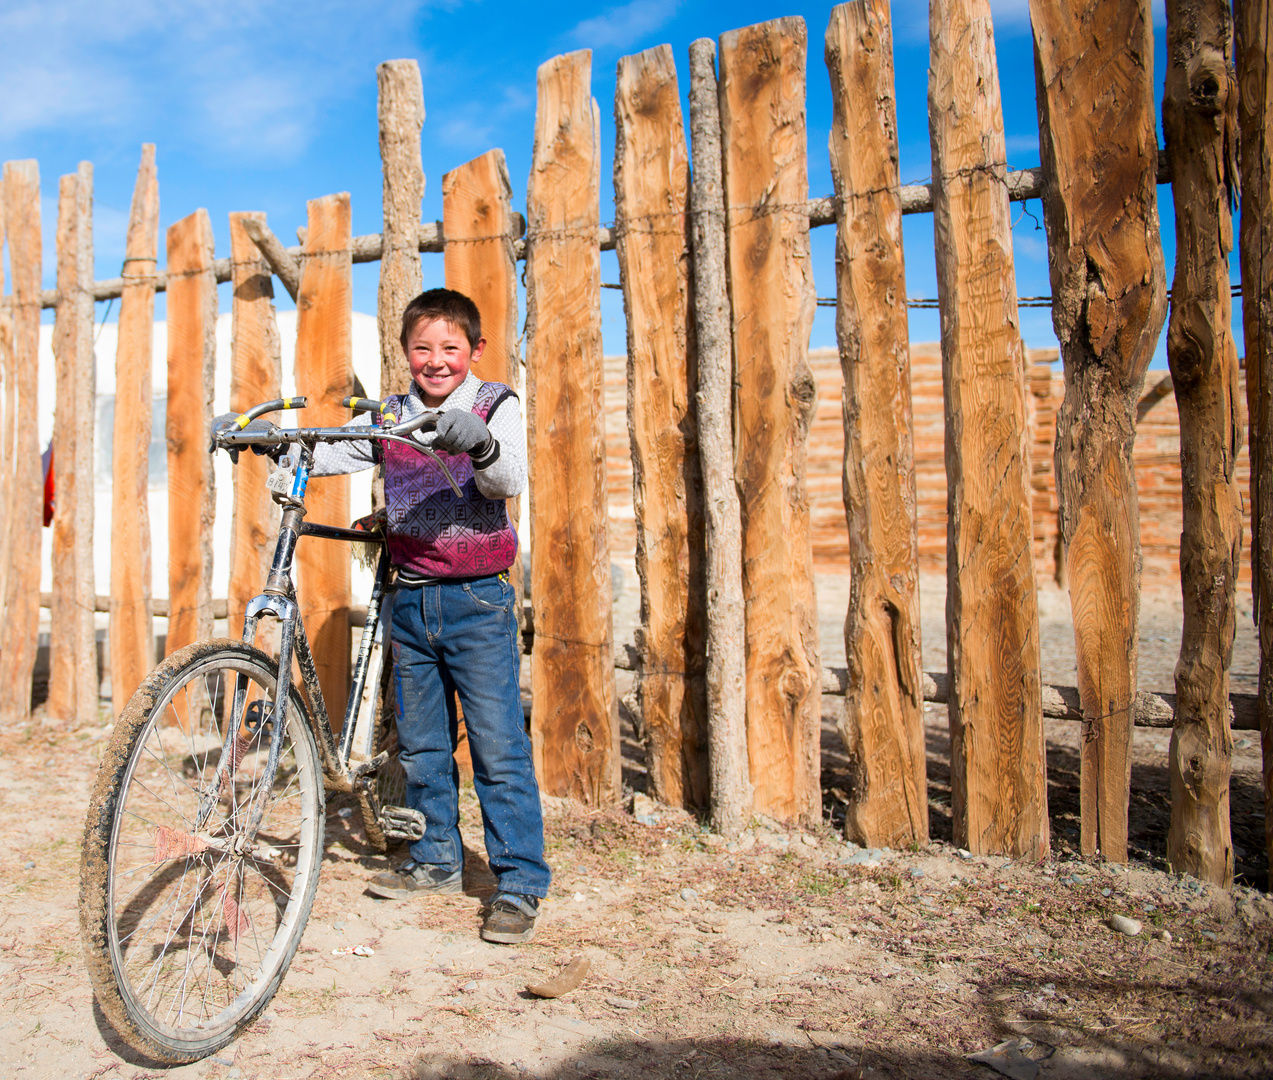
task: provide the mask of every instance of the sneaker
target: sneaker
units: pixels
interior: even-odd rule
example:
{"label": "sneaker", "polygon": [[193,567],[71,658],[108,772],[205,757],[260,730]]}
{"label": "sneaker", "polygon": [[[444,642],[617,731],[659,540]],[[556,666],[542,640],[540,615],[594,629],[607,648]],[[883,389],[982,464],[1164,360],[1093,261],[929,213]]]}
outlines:
{"label": "sneaker", "polygon": [[480,937],[487,942],[510,944],[530,942],[534,937],[539,901],[536,897],[509,893],[498,893],[487,910],[480,932]]}
{"label": "sneaker", "polygon": [[462,894],[462,870],[448,870],[439,866],[418,863],[409,860],[393,871],[382,872],[374,876],[368,884],[368,891],[377,896],[389,899],[408,899],[416,895],[427,894]]}

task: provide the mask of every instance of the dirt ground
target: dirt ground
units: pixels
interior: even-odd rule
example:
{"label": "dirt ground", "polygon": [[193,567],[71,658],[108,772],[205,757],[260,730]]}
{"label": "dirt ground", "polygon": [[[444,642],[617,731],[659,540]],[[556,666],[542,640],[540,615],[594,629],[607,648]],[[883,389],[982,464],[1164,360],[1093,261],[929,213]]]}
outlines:
{"label": "dirt ground", "polygon": [[[1137,732],[1132,778],[1133,863],[1123,868],[1079,859],[1077,725],[1056,721],[1047,730],[1053,860],[1037,865],[962,855],[950,846],[948,746],[944,708],[927,714],[931,845],[907,852],[858,850],[839,839],[845,780],[835,721],[841,702],[824,697],[824,823],[802,832],[760,817],[740,841],[726,842],[690,816],[643,801],[642,751],[626,724],[624,780],[638,794],[636,813],[544,800],[554,884],[535,943],[512,947],[487,945],[476,937],[480,899],[494,885],[480,849],[468,855],[467,895],[406,902],[378,901],[364,891],[367,878],[390,862],[368,851],[345,799],[330,803],[323,879],[301,950],[272,1005],[236,1043],[198,1064],[160,1070],[122,1045],[92,1000],[80,952],[76,911],[80,836],[91,778],[110,731],[104,717],[77,730],[57,730],[35,721],[0,735],[0,1069],[5,1077],[443,1078],[987,1077],[998,1075],[965,1057],[1014,1039],[1020,1077],[1273,1076],[1273,905],[1250,885],[1266,885],[1257,736],[1237,733],[1231,810],[1241,883],[1227,893],[1166,872],[1167,732]],[[1179,631],[1179,601],[1149,597],[1142,615],[1142,687],[1169,690]],[[1073,645],[1064,595],[1041,596],[1041,647],[1046,681],[1073,684]],[[821,580],[824,663],[844,662],[836,644],[848,592],[844,581]],[[925,668],[944,668],[941,581],[924,580]],[[578,955],[592,961],[582,985],[559,1000],[542,1000],[525,993]],[[1251,691],[1258,662],[1246,614],[1234,657],[1234,689]],[[463,795],[466,841],[481,845],[472,788]],[[618,638],[633,615],[631,578],[615,613]],[[1115,913],[1143,923],[1133,938],[1107,927]],[[335,948],[370,945],[373,956],[332,955]]]}

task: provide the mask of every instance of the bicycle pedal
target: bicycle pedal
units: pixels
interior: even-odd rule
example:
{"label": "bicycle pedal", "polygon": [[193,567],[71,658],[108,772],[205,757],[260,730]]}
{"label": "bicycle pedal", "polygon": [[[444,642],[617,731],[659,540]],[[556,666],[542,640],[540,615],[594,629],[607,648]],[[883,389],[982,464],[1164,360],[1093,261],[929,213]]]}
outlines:
{"label": "bicycle pedal", "polygon": [[371,759],[352,764],[350,771],[351,777],[356,781],[364,780],[374,776],[387,761],[389,757],[388,751],[382,751]]}
{"label": "bicycle pedal", "polygon": [[381,814],[381,823],[387,839],[411,841],[419,840],[424,836],[425,818],[421,812],[400,806],[385,806]]}

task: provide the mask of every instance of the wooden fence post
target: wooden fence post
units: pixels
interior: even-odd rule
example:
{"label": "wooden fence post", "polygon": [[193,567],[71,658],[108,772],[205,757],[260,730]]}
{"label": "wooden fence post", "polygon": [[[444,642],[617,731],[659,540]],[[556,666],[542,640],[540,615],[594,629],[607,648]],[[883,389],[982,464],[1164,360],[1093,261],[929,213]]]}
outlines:
{"label": "wooden fence post", "polygon": [[98,704],[98,670],[95,625],[95,590],[93,556],[95,387],[92,217],[93,165],[81,162],[76,173],[60,178],[57,235],[57,272],[58,300],[54,333],[56,395],[53,452],[56,496],[52,543],[52,598],[50,616],[50,668],[47,713],[51,721],[96,723]]}
{"label": "wooden fence post", "polygon": [[720,39],[720,102],[736,378],[736,476],[740,492],[743,532],[748,747],[756,808],[781,819],[820,820],[820,666],[809,513],[805,479],[808,430],[816,400],[816,386],[806,358],[815,300],[810,262],[805,117],[806,28],[802,19],[789,17],[726,33]]}
{"label": "wooden fence post", "polygon": [[167,229],[167,318],[168,348],[166,433],[168,449],[169,612],[165,654],[169,655],[190,643],[211,636],[214,626],[211,589],[215,505],[213,463],[208,450],[214,388],[217,294],[213,267],[214,241],[208,211],[200,209]]}
{"label": "wooden fence post", "polygon": [[[348,420],[349,412],[340,405],[343,397],[352,393],[352,274],[350,197],[347,192],[310,200],[299,290],[295,380],[298,394],[310,398],[302,419],[307,426],[337,426]],[[297,546],[298,596],[322,689],[335,728],[339,728],[348,691],[351,641],[349,620],[350,594],[350,550],[347,544],[312,539]],[[307,515],[311,521],[345,527],[350,524],[350,483],[348,475],[312,479],[307,500]]]}
{"label": "wooden fence post", "polygon": [[1241,444],[1237,354],[1231,331],[1228,253],[1233,245],[1229,201],[1236,189],[1237,95],[1231,63],[1231,20],[1228,3],[1217,0],[1169,0],[1167,7],[1168,62],[1163,103],[1163,125],[1176,218],[1176,263],[1167,340],[1168,359],[1180,416],[1183,510],[1180,562],[1184,604],[1181,654],[1176,669],[1177,710],[1169,754],[1172,806],[1167,855],[1173,869],[1227,887],[1234,872],[1229,805],[1232,741],[1228,719],[1229,665],[1235,631],[1235,591],[1241,540],[1241,519],[1234,473]]}
{"label": "wooden fence post", "polygon": [[936,259],[941,315],[948,488],[947,617],[952,793],[955,843],[976,853],[1001,852],[1038,860],[1049,850],[1036,585],[1034,569],[1026,416],[1025,357],[1018,322],[1001,106],[988,0],[932,0],[930,11],[929,99]]}
{"label": "wooden fence post", "polygon": [[17,427],[17,391],[13,349],[13,323],[12,298],[5,294],[5,277],[3,253],[5,241],[5,194],[3,180],[0,178],[0,384],[3,388],[3,396],[0,400],[0,603],[8,600],[8,576],[10,567],[12,546],[12,492],[14,477],[14,445]]}
{"label": "wooden fence post", "polygon": [[909,350],[890,17],[886,0],[860,0],[833,8],[825,39],[825,58],[831,80],[834,114],[829,150],[837,200],[837,334],[845,383],[842,406],[845,438],[843,488],[848,527],[852,586],[844,633],[849,679],[841,730],[856,775],[844,824],[847,837],[867,846],[927,843],[928,829],[918,579],[918,554]]}
{"label": "wooden fence post", "polygon": [[13,362],[16,390],[16,426],[11,459],[2,463],[12,474],[8,520],[10,561],[0,637],[0,711],[18,721],[30,715],[33,670],[38,644],[42,490],[39,439],[35,418],[38,414],[39,329],[41,308],[41,231],[38,163],[29,161],[5,162],[3,174],[5,220],[12,284]]}
{"label": "wooden fence post", "polygon": [[727,287],[725,211],[715,42],[703,37],[690,44],[690,122],[693,163],[691,193],[694,323],[698,364],[696,406],[705,509],[706,662],[705,666],[712,817],[714,827],[724,835],[735,836],[747,826],[754,805],[747,750],[744,615],[742,568],[741,511],[734,477],[732,332]]}
{"label": "wooden fence post", "polygon": [[590,94],[591,52],[584,50],[551,59],[539,67],[534,154],[527,195],[528,234],[525,277],[527,297],[526,362],[532,549],[532,596],[535,638],[532,654],[532,747],[541,790],[553,796],[572,796],[592,805],[614,802],[620,795],[620,754],[614,676],[610,565],[604,448],[603,361],[600,321],[599,176],[599,116]]}
{"label": "wooden fence post", "polygon": [[109,645],[113,714],[117,719],[155,661],[153,626],[151,542],[148,502],[149,480],[149,450],[152,434],[153,397],[152,377],[155,276],[157,265],[159,198],[154,144],[144,144],[130,211],[118,328],[115,405],[112,441],[112,493]]}
{"label": "wooden fence post", "polygon": [[1056,483],[1077,651],[1078,687],[1085,717],[1081,747],[1081,852],[1116,862],[1126,861],[1133,707],[1137,688],[1140,538],[1137,484],[1132,461],[1137,404],[1166,314],[1166,275],[1158,232],[1152,24],[1148,2],[1113,4],[1087,0],[1081,13],[1068,6],[1032,0],[1037,92],[1054,324],[1065,365],[1065,396],[1057,418]]}
{"label": "wooden fence post", "polygon": [[688,320],[689,258],[686,229],[689,189],[688,160],[672,49],[664,45],[619,60],[616,77],[614,182],[616,211],[616,245],[627,320],[627,408],[632,457],[637,569],[641,593],[641,624],[636,641],[641,665],[637,690],[648,747],[647,769],[655,796],[673,806],[706,807],[709,801],[704,656],[704,536],[701,475],[696,451],[696,360]]}
{"label": "wooden fence post", "polygon": [[1261,660],[1257,705],[1262,739],[1266,850],[1273,863],[1273,72],[1270,67],[1272,13],[1269,0],[1240,0],[1235,6],[1237,73],[1240,127],[1242,212],[1240,216],[1240,257],[1244,299],[1243,318],[1250,454],[1252,589]]}
{"label": "wooden fence post", "polygon": [[[516,261],[513,248],[512,188],[503,151],[495,148],[445,174],[442,179],[443,203],[444,269],[446,285],[470,297],[481,312],[486,348],[472,370],[482,380],[501,382],[518,391],[521,383],[520,358],[518,353]],[[519,626],[523,618],[524,575],[520,556],[509,569],[509,578],[516,595]],[[466,732],[461,718],[456,757],[465,776],[473,774]],[[515,528],[519,520],[521,497],[507,499],[508,514]]]}
{"label": "wooden fence post", "polygon": [[[245,219],[267,224],[264,212],[229,214],[233,295],[232,306],[230,410],[241,413],[257,403],[280,396],[282,383],[281,347],[275,316],[272,279],[268,264],[243,225]],[[271,562],[280,511],[266,487],[269,459],[246,452],[241,454],[233,472],[234,488],[227,613],[229,634],[238,635],[243,627],[246,604],[260,592]],[[257,643],[264,643],[264,632]]]}
{"label": "wooden fence post", "polygon": [[381,349],[380,398],[409,390],[410,378],[399,342],[402,311],[423,288],[419,249],[420,213],[425,184],[421,153],[421,131],[425,116],[420,69],[416,60],[393,60],[382,63],[377,67],[379,135],[383,174],[383,239],[378,296],[378,321]]}

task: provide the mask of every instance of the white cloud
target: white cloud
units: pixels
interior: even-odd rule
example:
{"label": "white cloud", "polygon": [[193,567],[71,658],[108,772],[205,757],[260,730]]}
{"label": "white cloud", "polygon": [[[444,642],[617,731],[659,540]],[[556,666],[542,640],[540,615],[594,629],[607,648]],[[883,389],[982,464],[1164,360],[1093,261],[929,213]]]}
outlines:
{"label": "white cloud", "polygon": [[8,138],[51,131],[99,131],[106,137],[176,126],[190,143],[203,146],[209,154],[250,145],[263,157],[291,158],[305,149],[328,104],[348,97],[382,59],[412,50],[416,19],[432,0],[385,0],[373,10],[350,0],[314,0],[300,9],[281,0],[191,0],[177,5],[151,0],[11,0],[0,8],[0,129]]}
{"label": "white cloud", "polygon": [[633,48],[639,40],[662,27],[675,14],[680,0],[633,0],[628,4],[610,9],[603,14],[582,21],[571,30],[569,36],[581,46],[602,49],[610,47]]}

